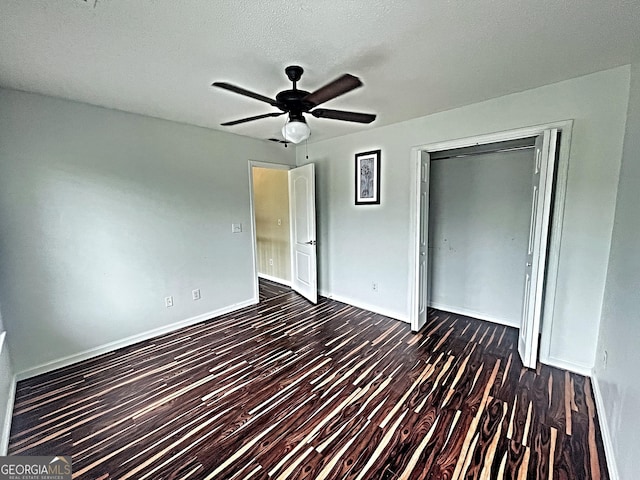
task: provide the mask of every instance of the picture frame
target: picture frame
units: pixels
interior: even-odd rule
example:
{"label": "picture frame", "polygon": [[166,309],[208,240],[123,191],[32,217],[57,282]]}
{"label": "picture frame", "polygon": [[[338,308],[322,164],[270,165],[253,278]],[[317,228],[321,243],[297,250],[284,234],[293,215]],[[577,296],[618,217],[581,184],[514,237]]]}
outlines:
{"label": "picture frame", "polygon": [[380,205],[380,185],[381,173],[380,169],[381,161],[381,149],[355,154],[355,205]]}

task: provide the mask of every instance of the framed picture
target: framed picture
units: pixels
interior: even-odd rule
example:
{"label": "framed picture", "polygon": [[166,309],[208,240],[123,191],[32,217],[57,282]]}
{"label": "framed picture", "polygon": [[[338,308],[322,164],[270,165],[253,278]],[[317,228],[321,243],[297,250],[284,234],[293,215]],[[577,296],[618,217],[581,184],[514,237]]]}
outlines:
{"label": "framed picture", "polygon": [[355,205],[376,204],[380,204],[380,172],[381,150],[365,152],[355,154]]}

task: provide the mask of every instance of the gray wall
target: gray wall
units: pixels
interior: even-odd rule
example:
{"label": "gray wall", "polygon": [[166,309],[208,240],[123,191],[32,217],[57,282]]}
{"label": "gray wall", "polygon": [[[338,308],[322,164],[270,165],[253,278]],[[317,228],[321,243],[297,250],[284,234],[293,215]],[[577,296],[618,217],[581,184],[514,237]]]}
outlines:
{"label": "gray wall", "polygon": [[[0,89],[0,284],[0,301],[15,369],[18,373],[43,364],[172,325],[177,322],[253,300],[254,291],[248,160],[293,163],[293,154],[276,144],[53,98]],[[176,306],[166,309],[163,297],[173,295]],[[231,223],[242,223],[243,233],[232,234]],[[192,301],[191,290],[200,287],[202,299]]]}
{"label": "gray wall", "polygon": [[430,305],[442,309],[518,327],[520,323],[523,295],[525,263],[531,211],[534,149],[487,154],[468,157],[431,161],[429,226]]}
{"label": "gray wall", "polygon": [[[464,107],[308,145],[309,160],[305,159],[305,148],[297,149],[298,164],[315,162],[317,166],[319,284],[322,292],[403,319],[409,318],[409,278],[411,147],[569,119],[575,119],[570,153],[564,227],[562,233],[554,323],[543,326],[550,333],[541,346],[541,355],[548,363],[587,372],[593,366],[609,251],[629,88],[629,66],[613,69]],[[354,153],[382,148],[381,206],[354,206]],[[373,280],[379,283],[378,293],[370,289]]]}
{"label": "gray wall", "polygon": [[[640,443],[640,374],[637,369],[640,364],[640,63],[633,64],[630,98],[612,241],[598,347],[598,357],[594,374],[595,382],[601,393],[602,403],[599,415],[605,419],[621,479],[636,479],[640,470],[640,458],[637,453]],[[608,354],[606,367],[603,360],[605,350]]]}

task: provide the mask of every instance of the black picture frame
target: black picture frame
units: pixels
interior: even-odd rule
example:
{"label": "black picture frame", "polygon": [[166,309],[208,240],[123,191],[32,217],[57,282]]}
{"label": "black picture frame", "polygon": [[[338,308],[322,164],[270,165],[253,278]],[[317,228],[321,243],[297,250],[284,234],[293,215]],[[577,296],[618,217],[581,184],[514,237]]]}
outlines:
{"label": "black picture frame", "polygon": [[380,205],[380,195],[381,173],[380,167],[381,163],[381,150],[374,150],[355,154],[355,205]]}

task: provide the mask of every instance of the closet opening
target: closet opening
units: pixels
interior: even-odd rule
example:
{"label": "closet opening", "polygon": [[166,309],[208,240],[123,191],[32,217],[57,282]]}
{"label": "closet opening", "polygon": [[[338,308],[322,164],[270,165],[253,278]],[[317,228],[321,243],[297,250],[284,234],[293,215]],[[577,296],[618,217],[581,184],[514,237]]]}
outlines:
{"label": "closet opening", "polygon": [[566,182],[569,122],[430,145],[414,148],[413,222],[411,324],[416,332],[426,323],[428,307],[519,328],[519,349],[524,365],[533,368],[537,363],[540,332],[543,332],[542,351],[547,347],[551,332],[563,205]]}

